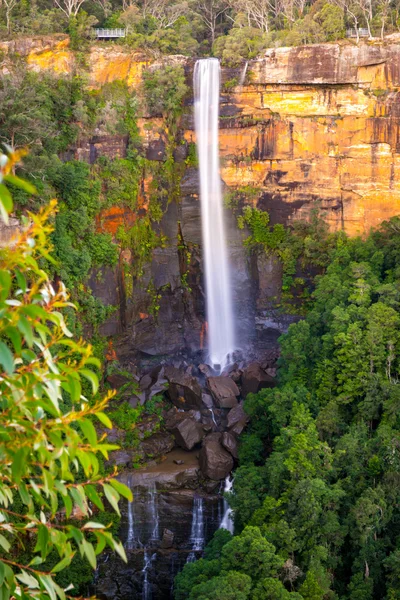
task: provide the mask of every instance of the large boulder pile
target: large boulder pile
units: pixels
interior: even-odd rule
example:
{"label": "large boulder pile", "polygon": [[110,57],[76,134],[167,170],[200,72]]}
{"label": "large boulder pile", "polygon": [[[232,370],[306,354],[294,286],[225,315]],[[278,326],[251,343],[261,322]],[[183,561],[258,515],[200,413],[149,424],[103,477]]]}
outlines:
{"label": "large boulder pile", "polygon": [[[122,393],[133,407],[146,403],[156,394],[162,394],[171,404],[164,408],[162,426],[160,431],[153,432],[155,415],[149,414],[138,427],[140,444],[134,448],[124,448],[114,454],[113,461],[121,466],[130,467],[139,460],[157,459],[166,460],[166,455],[171,456],[171,451],[182,452],[177,464],[183,464],[185,474],[186,453],[190,452],[198,466],[198,476],[205,490],[214,487],[231,472],[238,457],[238,441],[249,420],[243,406],[243,400],[249,394],[274,385],[276,356],[262,362],[236,363],[225,369],[221,375],[215,374],[209,365],[201,364],[197,366],[177,362],[173,365],[158,365],[141,374],[136,371],[133,376],[137,383],[133,390]],[[127,389],[128,378],[124,375],[114,374],[107,377],[110,384],[123,390]],[[114,428],[108,435],[123,447],[124,445],[118,436],[120,432]]]}

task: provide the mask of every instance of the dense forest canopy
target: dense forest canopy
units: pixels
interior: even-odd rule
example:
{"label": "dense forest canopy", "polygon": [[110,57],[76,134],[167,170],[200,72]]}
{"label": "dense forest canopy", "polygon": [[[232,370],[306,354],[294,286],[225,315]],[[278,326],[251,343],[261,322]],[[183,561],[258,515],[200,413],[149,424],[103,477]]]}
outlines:
{"label": "dense forest canopy", "polygon": [[201,561],[186,566],[176,581],[175,600],[247,600],[338,600],[395,600],[400,598],[399,559],[399,478],[400,474],[399,375],[400,320],[399,315],[399,218],[395,217],[364,240],[338,235],[325,274],[319,277],[307,318],[289,327],[289,333],[282,337],[278,387],[247,396],[244,407],[251,418],[247,431],[242,435],[239,453],[240,465],[235,474],[234,491],[228,496],[235,515],[236,535],[232,538],[226,530],[218,532]]}
{"label": "dense forest canopy", "polygon": [[18,35],[37,35],[65,32],[70,34],[73,41],[83,37],[89,40],[93,34],[93,27],[113,28],[117,27],[126,28],[127,36],[120,42],[134,49],[139,49],[153,54],[182,54],[190,56],[213,55],[220,57],[225,64],[233,65],[254,57],[265,47],[302,44],[337,40],[345,37],[347,28],[366,28],[369,37],[384,35],[398,30],[400,3],[395,0],[185,0],[1,0],[0,5],[0,35],[5,39]]}

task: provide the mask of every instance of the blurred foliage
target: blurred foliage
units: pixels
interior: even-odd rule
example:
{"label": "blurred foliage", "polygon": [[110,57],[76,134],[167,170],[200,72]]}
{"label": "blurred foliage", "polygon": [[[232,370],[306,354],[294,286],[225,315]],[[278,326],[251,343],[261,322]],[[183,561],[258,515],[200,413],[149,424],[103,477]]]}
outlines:
{"label": "blurred foliage", "polygon": [[[12,245],[1,249],[0,272],[0,389],[1,405],[0,418],[1,454],[0,514],[0,593],[2,598],[30,598],[67,600],[66,592],[73,588],[73,571],[67,571],[77,553],[96,569],[98,554],[107,546],[126,560],[124,548],[113,536],[106,524],[92,519],[91,503],[104,512],[103,495],[117,515],[121,496],[132,501],[131,491],[117,480],[102,475],[100,457],[108,458],[108,453],[118,447],[99,439],[94,424],[95,419],[108,429],[113,425],[104,412],[111,397],[111,392],[102,397],[98,392],[99,384],[96,372],[101,363],[93,356],[92,347],[81,340],[75,341],[65,322],[63,311],[72,307],[64,285],[60,280],[55,287],[40,262],[52,263],[49,220],[55,209],[55,201],[37,214],[30,213],[21,223],[21,232]],[[7,186],[11,183],[28,193],[35,194],[35,188],[14,175],[15,164],[21,157],[21,152],[0,156],[0,203],[2,219],[7,223],[8,215],[13,208],[12,199]],[[78,512],[82,517],[77,523],[69,519]],[[62,571],[66,576],[57,582],[56,574]]]}

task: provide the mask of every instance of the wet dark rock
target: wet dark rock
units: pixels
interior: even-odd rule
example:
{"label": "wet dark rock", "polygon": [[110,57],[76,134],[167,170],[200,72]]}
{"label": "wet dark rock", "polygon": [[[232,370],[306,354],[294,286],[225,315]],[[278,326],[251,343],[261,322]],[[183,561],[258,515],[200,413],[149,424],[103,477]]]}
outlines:
{"label": "wet dark rock", "polygon": [[146,391],[147,390],[151,387],[153,383],[153,379],[150,374],[146,374],[140,379],[139,386],[142,391]]}
{"label": "wet dark rock", "polygon": [[[188,452],[178,448],[174,448],[171,452],[168,453],[163,461],[152,465],[148,465],[145,469],[139,469],[130,474],[125,472],[121,474],[121,481],[134,487],[143,488],[150,488],[155,485],[158,489],[169,490],[180,490],[184,488],[191,490],[199,488],[199,465],[195,452]],[[184,464],[178,464],[174,461],[183,461]]]}
{"label": "wet dark rock", "polygon": [[109,456],[109,460],[104,464],[108,465],[124,467],[131,465],[133,461],[133,455],[132,451],[126,450],[118,450],[113,452]]}
{"label": "wet dark rock", "polygon": [[139,404],[142,406],[145,404],[146,398],[146,393],[144,392],[140,392],[142,393],[134,394],[129,397],[128,401],[130,405],[132,408],[136,408]]}
{"label": "wet dark rock", "polygon": [[166,454],[174,448],[175,444],[174,440],[171,434],[165,433],[159,432],[161,433],[156,433],[144,440],[141,444],[142,449],[147,456],[158,456]]}
{"label": "wet dark rock", "polygon": [[277,372],[277,368],[275,367],[267,367],[265,370],[267,374],[271,376],[272,378],[276,378]]}
{"label": "wet dark rock", "polygon": [[274,379],[268,374],[264,371],[259,363],[253,362],[244,370],[242,377],[242,394],[245,398],[249,393],[257,393],[262,389],[268,387],[273,387],[275,383]]}
{"label": "wet dark rock", "polygon": [[249,420],[248,416],[245,412],[243,408],[243,403],[240,403],[238,406],[230,410],[227,417],[227,427],[229,428],[230,432],[235,434],[240,435],[245,427]]}
{"label": "wet dark rock", "polygon": [[174,533],[168,529],[164,529],[162,538],[160,546],[161,548],[165,549],[173,547],[174,539]]}
{"label": "wet dark rock", "polygon": [[205,438],[199,454],[199,460],[200,468],[204,476],[213,480],[220,480],[225,478],[232,470],[234,463],[231,454],[223,448],[220,442],[221,438],[221,434],[216,433],[212,433]]}
{"label": "wet dark rock", "polygon": [[212,368],[209,365],[205,364],[200,364],[198,367],[199,371],[206,377],[210,377],[213,376],[214,372]]}
{"label": "wet dark rock", "polygon": [[210,494],[214,493],[219,487],[220,485],[220,481],[216,481],[208,479],[203,483],[203,487],[206,492]]}
{"label": "wet dark rock", "polygon": [[238,388],[234,381],[228,377],[224,376],[215,376],[207,378],[207,384],[218,407],[223,408],[233,408],[238,404],[237,397],[240,393]]}
{"label": "wet dark rock", "polygon": [[191,409],[192,408],[202,408],[202,390],[196,378],[183,372],[176,368],[171,366],[165,367],[165,376],[169,383],[167,394],[173,403],[179,408]]}
{"label": "wet dark rock", "polygon": [[186,418],[179,421],[171,431],[174,436],[176,443],[185,450],[190,450],[201,441],[205,434],[202,426],[192,418]]}
{"label": "wet dark rock", "polygon": [[115,373],[111,374],[107,376],[107,381],[111,387],[118,390],[119,389],[123,386],[129,382],[129,378],[121,374]]}
{"label": "wet dark rock", "polygon": [[223,432],[222,436],[221,441],[222,446],[236,459],[238,458],[238,443],[237,439],[232,433],[228,432]]}
{"label": "wet dark rock", "polygon": [[201,412],[198,410],[191,410],[187,413],[197,422],[201,422],[202,416]]}
{"label": "wet dark rock", "polygon": [[184,461],[182,460],[174,460],[174,464],[181,465],[185,464],[184,463]]}
{"label": "wet dark rock", "polygon": [[204,392],[202,394],[202,401],[205,407],[209,409],[214,407],[214,403],[211,395]]}

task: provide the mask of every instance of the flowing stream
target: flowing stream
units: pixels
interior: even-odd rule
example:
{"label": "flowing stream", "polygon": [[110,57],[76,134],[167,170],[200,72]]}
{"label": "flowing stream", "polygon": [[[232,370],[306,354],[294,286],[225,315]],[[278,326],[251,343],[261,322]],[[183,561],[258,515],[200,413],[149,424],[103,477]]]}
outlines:
{"label": "flowing stream", "polygon": [[222,368],[228,364],[235,347],[235,341],[230,272],[229,268],[223,210],[222,190],[219,165],[219,140],[218,135],[220,76],[220,65],[216,58],[197,60],[194,72],[195,124],[199,165],[200,189],[203,243],[205,268],[209,355],[211,363]]}

